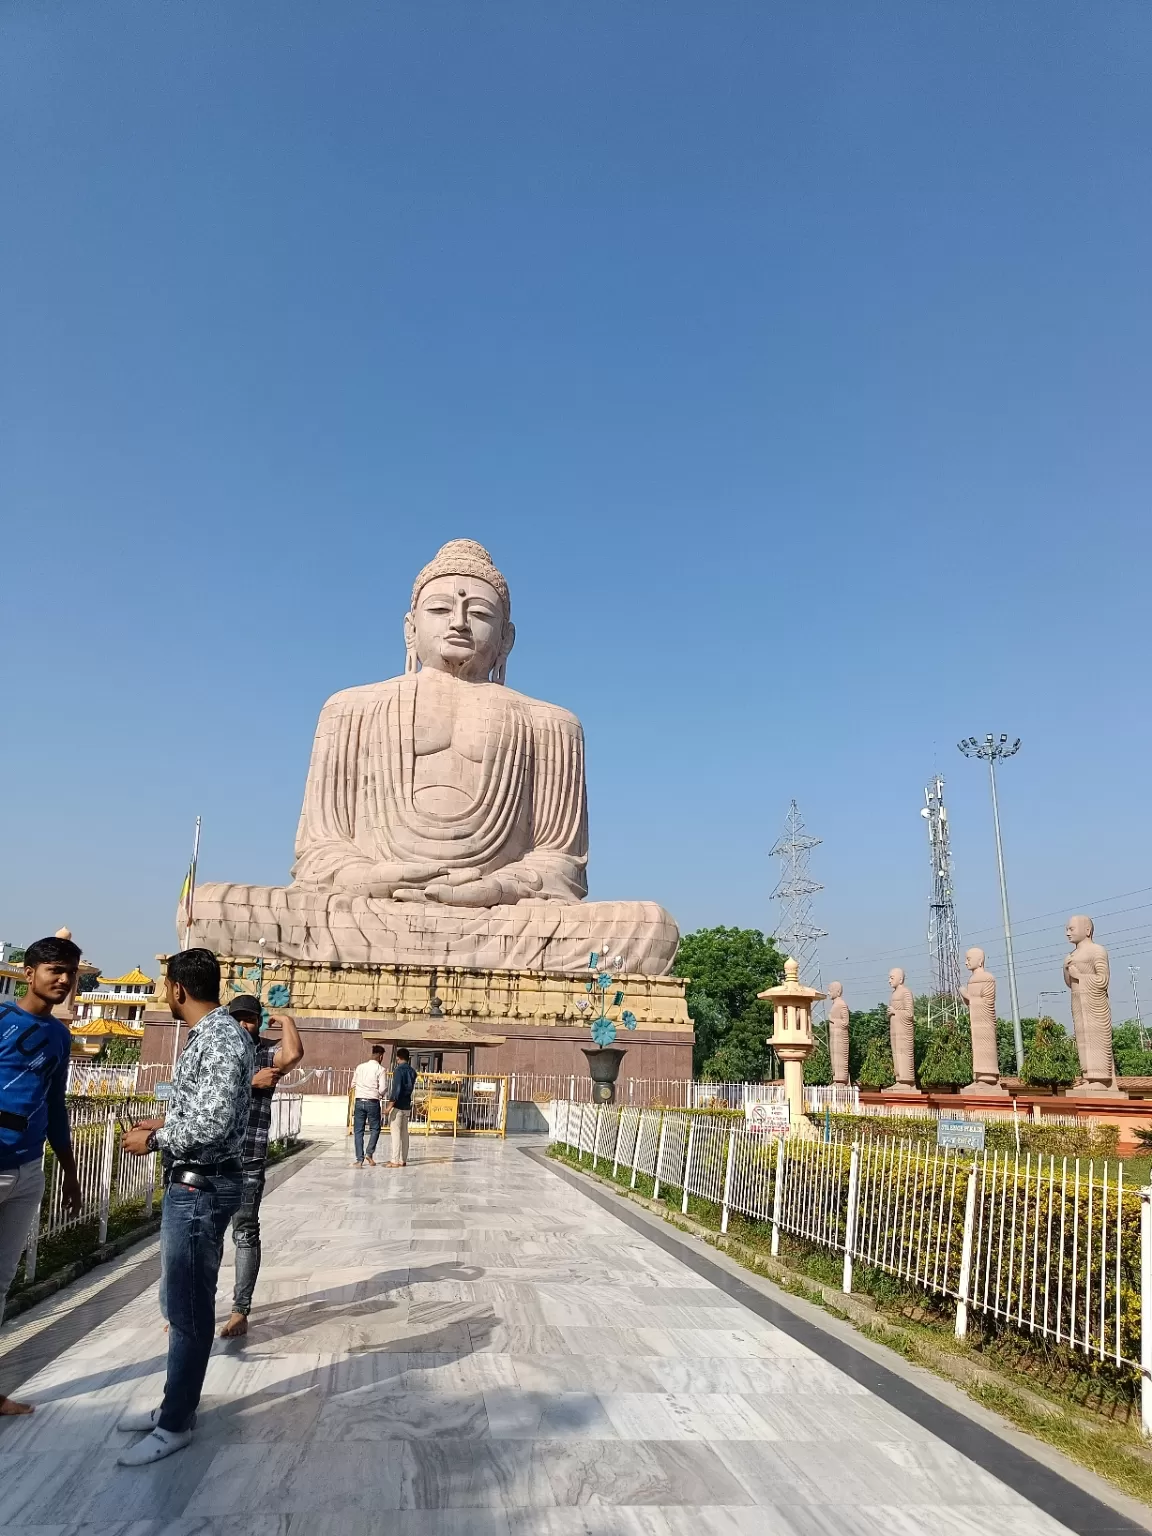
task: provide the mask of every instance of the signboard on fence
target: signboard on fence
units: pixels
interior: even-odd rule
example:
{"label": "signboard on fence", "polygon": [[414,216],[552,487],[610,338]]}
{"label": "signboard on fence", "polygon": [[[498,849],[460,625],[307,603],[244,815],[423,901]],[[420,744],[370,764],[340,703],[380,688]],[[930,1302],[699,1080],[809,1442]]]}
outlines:
{"label": "signboard on fence", "polygon": [[976,1151],[984,1151],[986,1124],[982,1121],[974,1121],[940,1118],[937,1123],[937,1147]]}
{"label": "signboard on fence", "polygon": [[153,1096],[158,1100],[166,1101],[171,1099],[173,1090],[173,1083],[165,1081],[156,1083],[153,1089]]}
{"label": "signboard on fence", "polygon": [[787,1135],[790,1128],[790,1106],[787,1100],[780,1102],[749,1101],[745,1105],[746,1129],[760,1134],[782,1136]]}

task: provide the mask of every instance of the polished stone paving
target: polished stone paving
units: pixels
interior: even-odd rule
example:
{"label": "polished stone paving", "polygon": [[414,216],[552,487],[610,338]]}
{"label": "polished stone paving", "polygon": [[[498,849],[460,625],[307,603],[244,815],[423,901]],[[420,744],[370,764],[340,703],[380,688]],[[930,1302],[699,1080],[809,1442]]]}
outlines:
{"label": "polished stone paving", "polygon": [[[1052,1536],[1066,1529],[1014,1491],[520,1151],[514,1142],[415,1140],[408,1170],[352,1170],[344,1143],[329,1147],[271,1194],[265,1205],[263,1267],[248,1339],[216,1345],[193,1446],[152,1469],[116,1468],[116,1451],[132,1440],[114,1427],[126,1402],[158,1402],[166,1347],[153,1284],[21,1384],[38,1411],[29,1419],[0,1421],[0,1531],[33,1536],[364,1536],[381,1531],[406,1536],[879,1536]],[[226,1314],[232,1269],[221,1277],[221,1312]]]}

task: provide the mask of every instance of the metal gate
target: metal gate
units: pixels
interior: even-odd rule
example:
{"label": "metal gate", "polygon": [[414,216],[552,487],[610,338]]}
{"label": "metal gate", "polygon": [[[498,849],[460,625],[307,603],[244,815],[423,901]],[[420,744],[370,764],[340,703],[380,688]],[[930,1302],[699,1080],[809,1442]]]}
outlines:
{"label": "metal gate", "polygon": [[[505,1136],[508,1096],[508,1080],[507,1076],[468,1075],[453,1073],[423,1073],[418,1076],[413,1096],[411,1123],[415,1131],[428,1131],[428,1104],[430,1097],[435,1097],[441,1107],[445,1099],[456,1101],[456,1121],[454,1129],[462,1134]],[[449,1125],[437,1112],[436,1132],[448,1129]]]}

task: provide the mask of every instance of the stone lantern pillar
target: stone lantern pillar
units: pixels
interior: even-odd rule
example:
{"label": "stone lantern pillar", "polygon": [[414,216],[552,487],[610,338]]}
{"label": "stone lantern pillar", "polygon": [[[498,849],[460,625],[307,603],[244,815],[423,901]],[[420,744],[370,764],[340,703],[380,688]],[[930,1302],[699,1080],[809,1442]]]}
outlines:
{"label": "stone lantern pillar", "polygon": [[800,984],[798,978],[798,963],[790,956],[784,963],[785,978],[783,983],[758,994],[760,998],[772,1002],[774,1010],[774,1033],[768,1042],[783,1062],[785,1090],[789,1105],[792,1130],[802,1135],[816,1133],[805,1115],[803,1064],[815,1049],[811,1013],[813,1003],[824,998],[826,994]]}

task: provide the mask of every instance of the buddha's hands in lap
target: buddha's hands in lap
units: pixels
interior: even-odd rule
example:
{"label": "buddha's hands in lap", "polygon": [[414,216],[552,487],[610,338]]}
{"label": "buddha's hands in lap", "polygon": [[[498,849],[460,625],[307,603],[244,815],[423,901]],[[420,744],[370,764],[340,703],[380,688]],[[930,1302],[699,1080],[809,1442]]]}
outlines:
{"label": "buddha's hands in lap", "polygon": [[390,861],[380,861],[373,864],[358,865],[343,871],[337,882],[339,889],[348,894],[383,899],[399,895],[404,888],[423,887],[427,882],[443,879],[449,872],[441,866],[418,864],[407,864]]}
{"label": "buddha's hands in lap", "polygon": [[516,903],[537,893],[543,884],[538,872],[522,866],[509,866],[502,870],[483,877],[472,871],[453,872],[445,879],[429,883],[420,894],[421,899],[450,906],[485,907]]}

